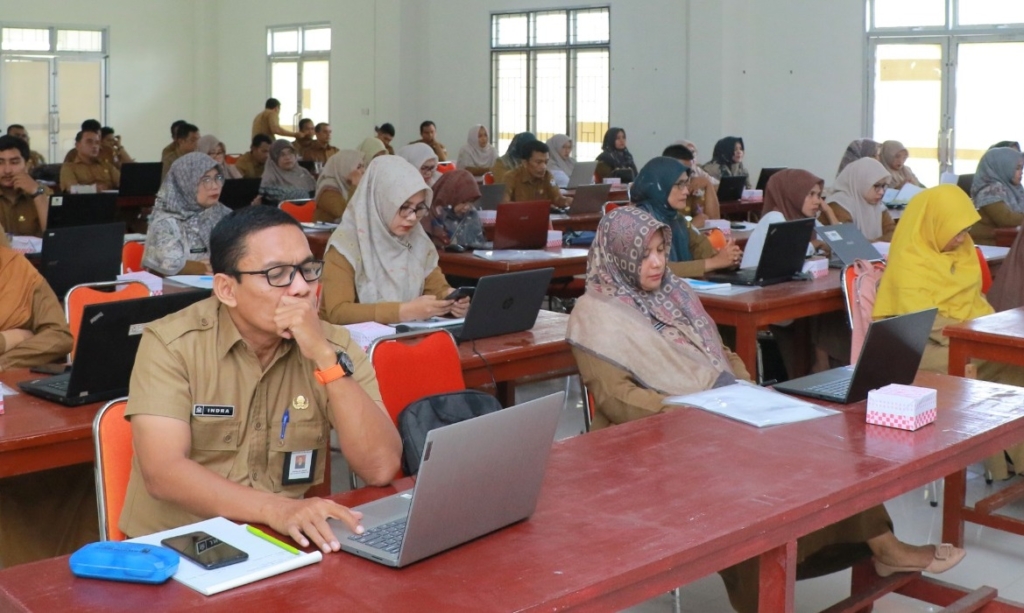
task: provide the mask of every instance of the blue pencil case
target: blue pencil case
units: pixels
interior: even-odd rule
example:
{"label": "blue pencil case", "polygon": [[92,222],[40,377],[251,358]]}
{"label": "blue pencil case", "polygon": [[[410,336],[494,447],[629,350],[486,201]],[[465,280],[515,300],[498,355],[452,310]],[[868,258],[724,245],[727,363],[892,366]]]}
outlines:
{"label": "blue pencil case", "polygon": [[79,577],[128,582],[155,584],[163,583],[177,571],[180,558],[178,553],[167,548],[147,544],[111,541],[103,541],[86,545],[72,554],[69,561],[72,573]]}

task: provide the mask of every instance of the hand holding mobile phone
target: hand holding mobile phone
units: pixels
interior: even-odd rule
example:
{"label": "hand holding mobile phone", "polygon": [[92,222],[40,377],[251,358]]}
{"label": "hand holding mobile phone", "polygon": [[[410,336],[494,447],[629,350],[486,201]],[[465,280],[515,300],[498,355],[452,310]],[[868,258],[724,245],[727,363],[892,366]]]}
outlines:
{"label": "hand holding mobile phone", "polygon": [[445,300],[457,300],[463,297],[472,297],[474,293],[475,289],[474,287],[464,286],[456,289],[451,293],[445,297]]}

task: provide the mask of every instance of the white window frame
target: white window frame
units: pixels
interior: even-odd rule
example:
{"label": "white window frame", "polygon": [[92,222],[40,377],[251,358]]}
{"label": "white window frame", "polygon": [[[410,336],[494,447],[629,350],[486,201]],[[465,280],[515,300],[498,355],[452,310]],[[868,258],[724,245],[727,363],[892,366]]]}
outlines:
{"label": "white window frame", "polygon": [[[330,23],[319,22],[315,23],[293,24],[269,26],[267,30],[267,63],[266,72],[267,94],[268,98],[272,96],[272,79],[273,63],[278,62],[297,62],[297,88],[295,94],[295,108],[299,110],[294,116],[281,122],[282,126],[286,125],[286,121],[291,123],[294,131],[298,131],[298,122],[301,117],[302,101],[303,67],[306,61],[324,61],[328,63],[328,74],[330,70],[330,62],[331,50],[308,51],[304,49],[305,38],[304,34],[305,30],[326,29],[333,33]],[[273,33],[283,31],[296,31],[298,36],[298,52],[273,52]],[[329,82],[327,86],[328,108],[330,97]]]}

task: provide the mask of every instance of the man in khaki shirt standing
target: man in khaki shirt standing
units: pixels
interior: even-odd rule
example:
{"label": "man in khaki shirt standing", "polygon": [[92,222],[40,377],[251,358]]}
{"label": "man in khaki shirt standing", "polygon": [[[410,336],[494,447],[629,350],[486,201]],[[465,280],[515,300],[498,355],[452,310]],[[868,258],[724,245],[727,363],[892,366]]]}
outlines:
{"label": "man in khaki shirt standing", "polygon": [[446,148],[443,144],[436,140],[436,124],[432,121],[428,120],[421,123],[420,128],[421,139],[411,142],[410,144],[422,143],[426,144],[432,148],[437,156],[440,163],[448,160]]}
{"label": "man in khaki shirt standing", "polygon": [[175,148],[169,152],[164,154],[162,161],[162,174],[161,179],[165,178],[170,169],[171,165],[179,158],[189,153],[196,151],[200,135],[199,128],[187,122],[178,126],[175,133]]}
{"label": "man in khaki shirt standing", "polygon": [[315,133],[316,139],[302,151],[302,156],[303,160],[307,160],[324,165],[328,159],[339,151],[337,148],[330,145],[330,140],[332,133],[331,125],[327,123],[318,123],[315,128]]}
{"label": "man in khaki shirt standing", "polygon": [[241,208],[219,222],[210,235],[210,254],[214,296],[149,325],[143,333],[131,379],[127,416],[131,422],[135,454],[120,526],[132,538],[219,515],[240,522],[265,524],[305,546],[311,541],[326,553],[341,548],[326,520],[334,517],[361,534],[360,515],[324,498],[302,499],[308,487],[321,481],[330,464],[327,446],[332,425],[350,466],[367,484],[387,484],[398,470],[402,442],[382,403],[372,366],[345,329],[322,322],[317,317],[316,294],[324,262],[314,259],[300,224],[275,206]]}
{"label": "man in khaki shirt standing", "polygon": [[243,178],[262,178],[263,173],[272,142],[269,136],[262,134],[258,134],[253,137],[250,149],[250,151],[242,155],[236,160],[235,167],[242,175]]}
{"label": "man in khaki shirt standing", "polygon": [[273,139],[277,135],[295,138],[299,136],[298,133],[286,130],[281,127],[279,121],[279,116],[281,108],[281,102],[274,98],[269,98],[265,104],[265,109],[255,116],[252,125],[252,136],[259,134],[264,134]]}
{"label": "man in khaki shirt standing", "polygon": [[5,135],[0,138],[0,224],[5,232],[10,232],[15,235],[28,235],[40,237],[47,225],[48,203],[51,191],[37,182],[28,174],[26,160],[29,155],[28,143],[19,138]]}
{"label": "man in khaki shirt standing", "polygon": [[553,206],[566,207],[571,203],[571,198],[562,195],[559,189],[553,184],[553,176],[547,169],[549,154],[549,149],[545,142],[537,140],[523,144],[522,149],[524,160],[516,169],[506,174],[504,181],[506,188],[504,202],[550,201]]}
{"label": "man in khaki shirt standing", "polygon": [[82,185],[95,185],[96,191],[101,192],[107,190],[117,189],[119,184],[119,171],[108,162],[98,158],[101,140],[99,128],[95,131],[80,131],[76,136],[76,155],[74,161],[63,163],[60,174],[60,186],[62,191],[70,191],[73,186]]}
{"label": "man in khaki shirt standing", "polygon": [[[30,147],[30,141],[29,134],[24,126],[17,124],[12,124],[7,129],[7,135],[13,136],[22,140]],[[27,164],[26,172],[31,173],[32,169],[46,164],[45,159],[40,153],[30,149]]]}

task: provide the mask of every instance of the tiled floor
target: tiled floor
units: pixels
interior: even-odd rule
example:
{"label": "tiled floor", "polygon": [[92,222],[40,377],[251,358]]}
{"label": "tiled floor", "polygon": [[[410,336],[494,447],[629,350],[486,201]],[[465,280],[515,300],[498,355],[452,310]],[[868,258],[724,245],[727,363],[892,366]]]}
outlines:
{"label": "tiled floor", "polygon": [[[975,588],[984,585],[995,587],[1002,598],[1024,602],[1024,538],[968,523],[966,530],[967,558],[957,567],[942,575],[943,580],[966,587]],[[918,544],[939,542],[941,531],[941,511],[928,505],[925,488],[920,488],[887,502],[886,506],[896,527],[896,535],[904,541]],[[816,579],[798,582],[796,590],[796,611],[801,612],[818,612],[849,594],[849,571]],[[681,588],[682,613],[728,613],[732,611],[720,579],[715,573]],[[569,387],[569,397],[557,433],[558,438],[579,435],[584,428],[578,383],[574,377]],[[876,603],[875,613],[914,613],[936,611],[940,608],[895,595],[889,595]],[[517,400],[524,401],[566,389],[566,379],[560,379],[519,387]],[[985,485],[979,464],[968,472],[968,500],[976,499],[993,490],[1017,481]],[[632,613],[672,613],[673,599],[669,593],[628,609]],[[332,457],[332,482],[336,492],[348,489],[347,465],[337,452]],[[1024,501],[1005,508],[1004,513],[1024,519]]]}

